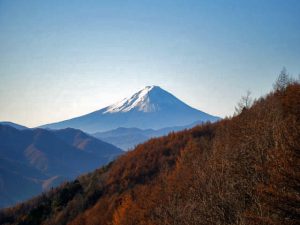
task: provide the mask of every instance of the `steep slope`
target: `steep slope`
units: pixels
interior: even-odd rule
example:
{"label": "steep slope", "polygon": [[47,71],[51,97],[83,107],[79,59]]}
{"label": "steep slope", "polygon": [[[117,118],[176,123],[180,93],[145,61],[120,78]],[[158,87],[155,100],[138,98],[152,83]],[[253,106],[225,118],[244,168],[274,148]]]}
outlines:
{"label": "steep slope", "polygon": [[[18,130],[10,126],[0,125],[0,179],[1,183],[0,190],[1,207],[21,201],[33,196],[63,180],[71,179],[83,173],[91,171],[100,166],[107,163],[123,151],[107,143],[102,142],[95,138],[89,136],[77,130],[57,131],[53,133],[49,131],[41,129],[34,129]],[[80,142],[76,143],[71,143],[64,139],[67,131],[70,138],[80,136]]]}
{"label": "steep slope", "polygon": [[208,224],[273,224],[277,225],[286,224],[299,224],[300,218],[299,208],[300,166],[300,84],[292,84],[286,88],[257,101],[250,109],[245,109],[239,116],[212,124],[208,124],[196,127],[190,130],[171,134],[166,137],[153,139],[124,155],[109,165],[90,174],[81,177],[39,197],[10,209],[4,210],[0,213],[0,224],[67,224],[74,225],[103,224],[121,225],[138,224]]}
{"label": "steep slope", "polygon": [[101,131],[105,131],[118,128],[119,127],[134,127],[142,129],[158,129],[166,127],[181,126],[192,123],[196,121],[215,121],[220,118],[215,117],[191,107],[181,101],[171,94],[157,86],[148,86],[143,89],[132,96],[112,105],[89,114],[68,120],[56,123],[44,125],[43,128],[58,129],[70,127],[79,129],[89,133],[93,133]]}

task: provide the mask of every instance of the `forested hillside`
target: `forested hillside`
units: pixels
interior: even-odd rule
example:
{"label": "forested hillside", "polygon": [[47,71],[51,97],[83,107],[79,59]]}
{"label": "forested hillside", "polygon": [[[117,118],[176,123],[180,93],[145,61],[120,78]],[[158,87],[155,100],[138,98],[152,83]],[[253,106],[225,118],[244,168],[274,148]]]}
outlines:
{"label": "forested hillside", "polygon": [[300,87],[299,83],[294,82],[290,85],[277,87],[275,91],[264,97],[255,101],[251,108],[246,107],[235,117],[223,120],[213,124],[207,124],[182,132],[172,133],[165,137],[153,139],[144,144],[137,146],[135,150],[127,153],[107,166],[77,179],[32,200],[1,212],[0,224],[33,224],[110,225],[169,225],[220,224],[300,224],[300,164],[299,160],[300,148]]}

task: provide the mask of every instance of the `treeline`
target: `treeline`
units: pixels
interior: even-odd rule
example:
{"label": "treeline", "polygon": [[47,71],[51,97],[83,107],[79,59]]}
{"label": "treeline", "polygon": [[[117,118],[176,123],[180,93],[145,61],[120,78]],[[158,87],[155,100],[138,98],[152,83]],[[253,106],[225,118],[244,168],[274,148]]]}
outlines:
{"label": "treeline", "polygon": [[254,101],[251,107],[244,107],[237,116],[223,120],[214,124],[207,124],[188,130],[176,133],[172,133],[165,137],[153,139],[144,144],[137,146],[135,150],[124,155],[109,165],[89,174],[79,178],[32,200],[0,212],[0,224],[33,224],[112,225],[171,225],[216,224],[300,224],[300,85],[297,81],[277,82],[272,93],[265,97]]}

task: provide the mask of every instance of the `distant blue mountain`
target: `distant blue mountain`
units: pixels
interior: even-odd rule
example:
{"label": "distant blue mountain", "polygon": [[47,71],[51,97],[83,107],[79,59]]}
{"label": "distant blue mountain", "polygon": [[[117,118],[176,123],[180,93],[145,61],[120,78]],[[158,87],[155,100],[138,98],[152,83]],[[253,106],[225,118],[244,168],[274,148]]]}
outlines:
{"label": "distant blue mountain", "polygon": [[5,125],[10,126],[19,130],[29,129],[29,128],[19,124],[7,121],[2,121],[1,123],[0,121],[0,125]]}
{"label": "distant blue mountain", "polygon": [[27,199],[57,185],[63,181],[73,179],[83,173],[89,172],[109,162],[124,151],[112,145],[97,139],[78,130],[70,129],[51,131],[43,129],[31,129],[19,130],[7,125],[0,125],[0,208],[8,206]]}
{"label": "distant blue mountain", "polygon": [[152,129],[127,128],[122,127],[108,131],[102,132],[98,132],[92,135],[94,136],[94,137],[112,144],[124,150],[128,150],[132,149],[137,145],[143,143],[152,138],[157,137],[163,136],[168,134],[171,132],[181,131],[182,130],[191,128],[197,125],[199,125],[203,123],[202,121],[197,121],[193,123],[185,126],[182,126],[168,127],[156,130]]}
{"label": "distant blue mountain", "polygon": [[200,121],[204,122],[209,121],[213,122],[221,118],[213,116],[189,106],[168,92],[157,86],[147,86],[132,96],[114,104],[94,112],[78,117],[60,122],[45,125],[41,128],[60,129],[69,127],[82,130],[89,133],[93,133],[115,129],[119,127],[135,127],[141,129],[159,129],[167,127],[182,126],[193,123],[195,121]]}

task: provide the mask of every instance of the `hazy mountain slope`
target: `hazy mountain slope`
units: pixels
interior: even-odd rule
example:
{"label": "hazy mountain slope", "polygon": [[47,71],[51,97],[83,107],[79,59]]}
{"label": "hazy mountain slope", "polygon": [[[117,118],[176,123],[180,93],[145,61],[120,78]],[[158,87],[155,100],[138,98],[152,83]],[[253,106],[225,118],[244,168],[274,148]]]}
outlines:
{"label": "hazy mountain slope", "polygon": [[20,130],[28,129],[28,127],[22,125],[7,121],[2,121],[1,123],[0,121],[0,125],[7,125],[17,129]]}
{"label": "hazy mountain slope", "polygon": [[[43,189],[48,188],[60,181],[73,178],[83,173],[91,171],[100,166],[107,163],[117,156],[121,154],[121,150],[114,146],[87,135],[80,131],[71,129],[53,132],[41,129],[34,129],[18,130],[10,126],[0,125],[0,189],[1,207],[26,199],[41,192]],[[75,143],[68,141],[66,137],[78,141]]]}
{"label": "hazy mountain slope", "polygon": [[41,180],[47,179],[47,176],[43,174],[31,167],[27,165],[17,161],[13,161],[6,159],[0,158],[0,207],[11,205],[17,202],[23,201],[37,194],[41,193],[42,189]]}
{"label": "hazy mountain slope", "polygon": [[142,129],[158,129],[166,127],[181,126],[192,123],[195,121],[215,121],[220,118],[215,117],[191,107],[181,101],[171,94],[157,86],[148,86],[143,89],[132,96],[112,105],[86,115],[60,122],[42,126],[43,128],[58,129],[70,127],[79,129],[89,133],[93,133],[101,131],[105,131],[118,128],[119,127],[134,127]]}
{"label": "hazy mountain slope", "polygon": [[85,133],[80,130],[78,130],[70,128],[65,128],[67,129],[57,130],[53,130],[52,132],[58,137],[70,145],[75,147],[81,150],[86,152],[91,153],[105,159],[107,161],[106,162],[111,160],[115,157],[123,153],[123,151],[115,146],[111,144],[98,139]]}
{"label": "hazy mountain slope", "polygon": [[123,127],[108,131],[95,133],[93,136],[99,139],[110,143],[124,150],[128,150],[133,148],[137,145],[143,143],[148,140],[154,137],[159,137],[165,135],[169,134],[168,133],[182,130],[194,127],[194,126],[204,123],[200,121],[198,121],[191,124],[184,126],[182,126],[168,127],[156,130],[152,129],[145,129],[145,130],[137,128],[123,128]]}
{"label": "hazy mountain slope", "polygon": [[299,175],[300,123],[300,84],[292,84],[286,88],[257,101],[251,109],[245,109],[239,116],[212,124],[208,124],[160,138],[153,139],[144,144],[139,146],[133,151],[127,153],[109,165],[90,174],[83,176],[56,189],[21,205],[0,212],[0,224],[67,224],[74,225],[103,224],[121,225],[138,224],[240,224],[299,224],[300,217],[299,208],[299,194],[300,179]]}

